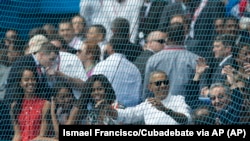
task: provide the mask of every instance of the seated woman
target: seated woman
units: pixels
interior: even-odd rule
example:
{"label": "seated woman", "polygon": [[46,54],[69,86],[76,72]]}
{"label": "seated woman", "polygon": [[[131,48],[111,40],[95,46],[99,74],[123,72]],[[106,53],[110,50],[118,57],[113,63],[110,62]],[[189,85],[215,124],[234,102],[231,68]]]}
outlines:
{"label": "seated woman", "polygon": [[109,109],[109,107],[116,108],[124,108],[120,105],[118,103],[117,105],[115,92],[111,84],[107,78],[107,77],[101,74],[97,75],[93,75],[86,81],[85,90],[80,99],[79,107],[83,107],[82,104],[86,103],[88,104],[84,107],[87,109],[81,108],[81,119],[84,119],[82,123],[82,124],[93,125],[103,125],[118,124],[113,122],[113,121],[110,117],[106,115],[106,109]]}
{"label": "seated woman", "polygon": [[40,137],[46,136],[47,130],[47,121],[46,117],[48,112],[50,108],[50,102],[40,97],[43,94],[38,94],[36,91],[37,86],[36,83],[35,70],[32,68],[27,67],[20,70],[17,74],[16,81],[16,85],[13,89],[13,94],[10,113],[12,120],[14,131],[14,135],[13,140],[17,141],[21,140],[22,141],[27,141],[34,140]]}

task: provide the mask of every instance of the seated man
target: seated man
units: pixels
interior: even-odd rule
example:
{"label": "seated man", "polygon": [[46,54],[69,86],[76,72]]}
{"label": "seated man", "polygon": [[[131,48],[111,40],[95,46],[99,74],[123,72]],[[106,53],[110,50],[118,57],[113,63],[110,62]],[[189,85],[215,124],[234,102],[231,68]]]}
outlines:
{"label": "seated man", "polygon": [[132,124],[143,120],[146,125],[178,125],[189,124],[191,120],[190,109],[190,107],[186,104],[183,96],[179,95],[171,95],[169,92],[169,82],[168,77],[165,72],[161,71],[153,71],[150,76],[150,80],[148,86],[149,90],[154,93],[154,97],[146,99],[145,101],[138,105],[134,107],[130,107],[123,109],[111,110],[112,112],[108,113],[116,120],[125,124]]}

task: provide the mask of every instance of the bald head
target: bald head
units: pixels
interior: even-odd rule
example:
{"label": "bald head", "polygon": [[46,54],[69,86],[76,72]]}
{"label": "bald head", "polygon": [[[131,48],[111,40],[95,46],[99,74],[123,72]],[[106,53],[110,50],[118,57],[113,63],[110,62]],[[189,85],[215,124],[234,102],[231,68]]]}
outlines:
{"label": "bald head", "polygon": [[154,52],[158,52],[163,49],[165,44],[165,40],[167,36],[167,34],[163,32],[159,31],[154,31],[150,33],[147,38],[147,48],[154,51]]}

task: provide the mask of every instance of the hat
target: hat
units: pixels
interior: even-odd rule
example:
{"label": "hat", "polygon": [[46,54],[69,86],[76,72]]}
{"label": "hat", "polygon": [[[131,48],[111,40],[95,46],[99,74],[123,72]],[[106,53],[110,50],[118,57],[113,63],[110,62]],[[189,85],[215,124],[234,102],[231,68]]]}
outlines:
{"label": "hat", "polygon": [[44,35],[39,34],[37,35],[36,35],[30,39],[28,44],[29,46],[28,53],[31,54],[29,53],[34,53],[38,51],[41,47],[42,44],[49,41]]}

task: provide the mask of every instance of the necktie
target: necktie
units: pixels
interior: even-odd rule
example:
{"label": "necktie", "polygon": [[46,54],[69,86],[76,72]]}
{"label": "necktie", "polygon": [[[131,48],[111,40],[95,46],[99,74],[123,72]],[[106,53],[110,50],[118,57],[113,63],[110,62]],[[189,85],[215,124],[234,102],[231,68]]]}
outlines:
{"label": "necktie", "polygon": [[42,79],[44,76],[44,74],[42,70],[42,66],[41,65],[37,65],[37,70],[39,77],[39,79]]}

